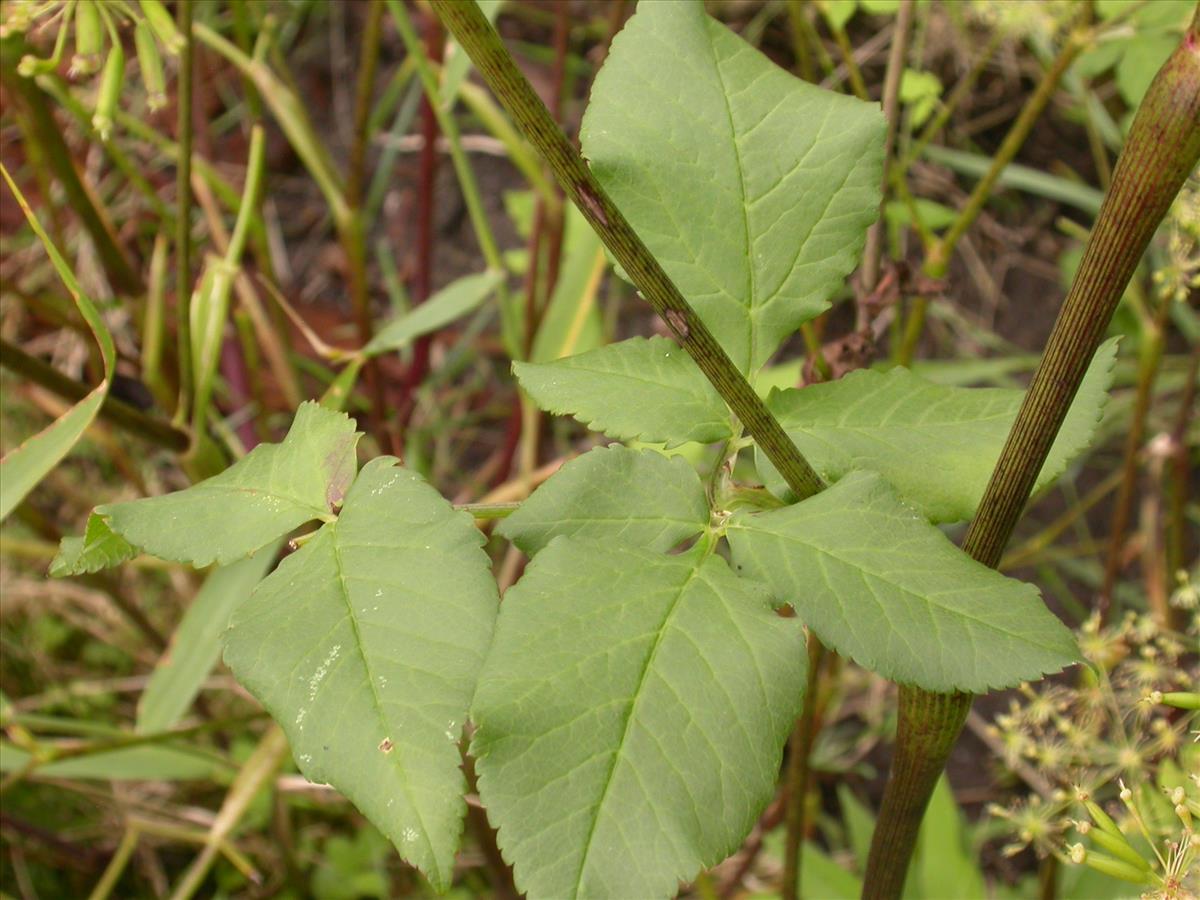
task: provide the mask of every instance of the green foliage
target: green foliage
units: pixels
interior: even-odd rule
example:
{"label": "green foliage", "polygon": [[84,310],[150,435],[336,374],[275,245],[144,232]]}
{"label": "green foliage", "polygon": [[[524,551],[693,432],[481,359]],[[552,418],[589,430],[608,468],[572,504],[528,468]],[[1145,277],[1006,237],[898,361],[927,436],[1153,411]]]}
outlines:
{"label": "green foliage", "polygon": [[[253,557],[218,568],[209,573],[173,634],[167,651],[160,659],[139,699],[136,730],[142,733],[164,731],[176,726],[192,704],[202,685],[220,657],[222,637],[228,625],[232,611],[245,600],[271,567],[279,547],[267,547]],[[101,522],[97,517],[88,523]]]}
{"label": "green foliage", "polygon": [[113,339],[96,306],[82,290],[71,268],[44,230],[6,168],[0,165],[0,172],[50,258],[56,271],[99,345],[104,372],[102,382],[86,396],[49,426],[7,453],[0,462],[0,520],[5,519],[46,474],[64,458],[94,420],[109,390],[116,363],[116,351]]}
{"label": "green foliage", "polygon": [[387,456],[368,463],[348,490],[341,513],[281,564],[233,614],[225,649],[225,663],[283,726],[300,769],[313,781],[330,783],[352,800],[439,889],[448,888],[465,805],[458,744],[495,613],[497,597],[480,537],[468,516],[455,512],[435,490]]}
{"label": "green foliage", "polygon": [[1179,35],[1192,13],[1194,5],[1189,3],[1163,2],[1136,4],[1136,0],[1097,0],[1096,11],[1102,22],[1119,15],[1129,15],[1132,28],[1127,26],[1113,32],[1080,56],[1074,67],[1084,77],[1094,78],[1111,69],[1120,95],[1130,109],[1136,108],[1160,67],[1179,43]]}
{"label": "green foliage", "polygon": [[[972,844],[979,840],[958,807],[947,779],[943,775],[934,790],[919,834],[913,866],[905,886],[904,897],[910,900],[940,900],[951,897],[967,900],[1010,896],[1001,885],[995,885],[989,894]],[[865,867],[865,857],[875,825],[871,812],[847,788],[838,792],[847,837],[853,851],[854,871],[849,870],[815,844],[805,843],[801,876],[801,896],[830,900],[853,900],[862,894],[861,872]],[[1029,896],[1025,891],[1011,896]]]}
{"label": "green foliage", "polygon": [[[901,367],[886,372],[858,370],[835,382],[772,393],[768,404],[792,439],[824,478],[835,481],[856,470],[872,470],[885,476],[905,500],[935,523],[967,520],[975,511],[1023,399],[1022,390],[945,387],[928,381]],[[1105,402],[1118,341],[1113,338],[1098,350],[1040,475],[1039,488],[1061,475],[1068,462],[1090,443]],[[782,494],[787,489],[764,455],[758,456],[763,479],[772,490]]]}
{"label": "green foliage", "polygon": [[704,488],[692,467],[679,457],[669,458],[651,450],[636,451],[617,445],[596,449],[566,464],[498,527],[499,533],[532,556],[559,535],[620,542],[665,552],[680,542],[701,532],[709,523],[709,507]]}
{"label": "green foliage", "polygon": [[913,127],[918,128],[926,121],[936,108],[942,94],[943,88],[940,81],[934,74],[906,68],[903,73],[899,90],[899,100],[909,108]]}
{"label": "green foliage", "polygon": [[361,351],[364,356],[373,356],[405,347],[418,337],[434,332],[479,307],[503,280],[503,273],[496,271],[486,271],[478,274],[458,279],[406,314],[398,317],[380,329]]}
{"label": "green foliage", "polygon": [[596,78],[581,130],[582,148],[597,178],[742,371],[755,372],[797,327],[827,309],[829,297],[856,266],[867,228],[877,215],[885,122],[877,106],[819,89],[788,74],[691,3],[644,3],[614,40],[608,60]]}
{"label": "green foliage", "polygon": [[525,391],[544,410],[571,415],[584,424],[613,438],[673,444],[691,441],[714,442],[732,435],[731,417],[723,401],[688,354],[667,338],[634,338],[550,363],[514,363],[513,370]]}
{"label": "green foliage", "polygon": [[478,728],[472,745],[484,800],[506,855],[515,862],[518,885],[532,897],[599,896],[666,896],[702,866],[714,865],[736,848],[775,789],[782,744],[799,709],[804,685],[803,641],[798,621],[776,616],[764,590],[731,574],[724,561],[700,546],[683,555],[667,556],[623,544],[558,537],[534,559],[524,577],[507,595],[471,713]]}
{"label": "green foliage", "polygon": [[[43,777],[56,778],[107,781],[141,781],[150,780],[173,781],[211,781],[226,774],[220,762],[213,757],[186,749],[166,746],[146,745],[107,750],[47,762],[39,766],[38,771]],[[0,773],[12,773],[20,771],[31,763],[31,756],[26,750],[4,741],[0,741]]]}
{"label": "green foliage", "polygon": [[965,690],[980,693],[1054,671],[1079,660],[1071,633],[1044,606],[1035,587],[1005,577],[965,556],[936,528],[899,500],[887,482],[873,473],[855,473],[813,498],[778,511],[735,515],[728,528],[736,567],[769,584],[778,600],[793,604],[802,619],[832,649],[893,680],[935,691]]}
{"label": "green foliage", "polygon": [[224,565],[252,554],[306,522],[332,518],[354,476],[357,435],[353,420],[310,403],[301,404],[290,432],[280,445],[260,445],[220,474],[174,494],[97,507],[93,515],[103,526],[90,524],[83,544],[66,544],[55,562],[55,575],[94,570],[117,556],[113,541],[103,528],[127,542],[130,556],[134,548],[159,557],[203,567],[215,562]]}
{"label": "green foliage", "polygon": [[[283,728],[301,772],[342,792],[440,891],[450,887],[465,808],[460,746],[469,717],[479,793],[521,890],[533,897],[663,896],[737,848],[776,790],[782,749],[804,697],[806,627],[843,655],[897,681],[940,691],[984,691],[1056,671],[1078,659],[1074,641],[1031,587],[985,568],[957,549],[934,524],[971,515],[1021,402],[1021,392],[939,386],[905,370],[855,373],[838,382],[772,392],[769,405],[831,487],[790,506],[771,467],[760,460],[763,479],[779,497],[735,482],[743,428],[690,356],[669,339],[637,337],[604,347],[594,297],[603,262],[598,240],[573,216],[562,275],[539,331],[523,334],[511,303],[502,316],[506,344],[532,351],[512,367],[523,390],[542,409],[571,416],[614,439],[694,446],[707,471],[651,449],[595,448],[563,466],[496,529],[533,559],[500,603],[480,532],[419,476],[385,455],[357,470],[355,423],[334,410],[305,402],[282,444],[262,444],[224,472],[174,494],[97,507],[82,538],[64,540],[54,574],[88,573],[142,552],[200,567],[218,563],[178,633],[190,651],[158,670],[141,714],[143,728],[169,727],[192,703],[225,623],[224,662]],[[783,376],[763,367],[800,326],[825,310],[852,270],[879,205],[885,127],[877,107],[796,80],[691,3],[647,3],[621,32],[593,89],[581,139],[594,172],[743,373],[762,390]],[[476,308],[503,284],[503,272],[468,277],[380,331],[339,376],[325,401],[343,403],[363,363]],[[295,92],[214,32],[198,25],[196,33],[255,81],[339,213],[340,191]],[[1041,478],[1055,478],[1093,435],[1115,351],[1101,352]],[[378,882],[369,845],[329,848],[371,888]],[[284,538],[314,522],[274,571],[264,576]],[[927,84],[909,101],[933,108]],[[826,869],[841,891],[855,881]],[[319,893],[338,895],[329,871]],[[449,78],[466,76],[456,56]]]}

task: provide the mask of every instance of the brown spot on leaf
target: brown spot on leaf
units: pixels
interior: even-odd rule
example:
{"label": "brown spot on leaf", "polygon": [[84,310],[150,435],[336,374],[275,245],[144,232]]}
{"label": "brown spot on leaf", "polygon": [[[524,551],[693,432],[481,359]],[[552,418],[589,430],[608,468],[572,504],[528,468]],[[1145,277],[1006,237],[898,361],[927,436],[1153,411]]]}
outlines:
{"label": "brown spot on leaf", "polygon": [[356,473],[357,463],[355,455],[350,449],[357,441],[358,433],[341,437],[322,463],[328,479],[326,494],[326,501],[331,512],[337,512]]}
{"label": "brown spot on leaf", "polygon": [[378,749],[385,754],[389,753],[394,749],[394,745],[391,739],[386,737],[379,743]]}

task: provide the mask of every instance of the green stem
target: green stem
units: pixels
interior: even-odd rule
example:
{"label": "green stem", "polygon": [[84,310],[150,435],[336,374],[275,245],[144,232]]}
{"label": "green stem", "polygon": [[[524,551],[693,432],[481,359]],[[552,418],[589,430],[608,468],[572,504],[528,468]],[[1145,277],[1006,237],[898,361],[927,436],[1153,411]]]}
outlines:
{"label": "green stem", "polygon": [[500,271],[504,270],[503,258],[488,222],[481,195],[471,167],[462,148],[457,125],[441,95],[440,86],[429,59],[402,3],[397,0],[388,0],[388,5],[407,52],[413,60],[419,77],[442,134],[446,139],[452,161],[475,234],[488,267]]}
{"label": "green stem", "polygon": [[265,175],[265,140],[263,126],[255,125],[251,130],[245,183],[238,215],[224,257],[213,261],[206,274],[207,288],[202,287],[201,303],[192,311],[202,329],[193,328],[191,351],[193,361],[195,397],[191,414],[193,435],[204,433],[226,321],[228,317],[230,292],[239,270],[249,231],[250,221],[254,218]]}
{"label": "green stem", "polygon": [[[977,184],[949,229],[928,251],[923,268],[925,275],[935,279],[943,278],[948,270],[950,259],[957,244],[982,211],[1003,171],[1014,158],[1026,140],[1033,126],[1048,104],[1067,70],[1088,42],[1084,32],[1075,31],[1069,35],[1063,48],[1026,103],[998,149],[986,174]],[[906,321],[903,336],[896,352],[896,362],[901,365],[910,365],[924,327],[929,298],[922,296],[915,299]]]}
{"label": "green stem", "polygon": [[[868,230],[860,277],[862,290],[869,294],[877,285],[883,248],[884,220],[882,209],[886,202],[889,183],[889,170],[895,145],[899,118],[899,88],[907,54],[908,40],[913,11],[913,0],[902,0],[896,19],[886,71],[882,97],[883,111],[888,124],[885,140],[881,197],[881,216]],[[860,328],[867,323],[860,323]]]}
{"label": "green stem", "polygon": [[513,61],[500,38],[473,1],[432,0],[434,11],[469,55],[487,83],[551,167],[559,183],[643,295],[661,317],[779,471],[799,498],[809,497],[823,488],[823,483],[689,304],[616,206],[612,202]]}
{"label": "green stem", "polygon": [[171,896],[171,900],[189,900],[201,886],[218,855],[228,850],[227,839],[246,812],[251,802],[259,792],[273,777],[288,755],[289,746],[283,731],[276,725],[272,725],[249,758],[234,781],[206,837],[204,849],[188,869]]}
{"label": "green stem", "polygon": [[[154,417],[109,394],[100,409],[99,415],[113,424],[160,447],[176,452],[183,452],[190,445],[190,435],[167,421]],[[67,400],[77,402],[90,392],[90,387],[67,376],[41,360],[26,353],[14,344],[0,338],[0,365]]]}
{"label": "green stem", "polygon": [[106,900],[111,894],[124,871],[139,841],[139,830],[130,824],[126,829],[119,844],[101,878],[96,884],[87,900]]}
{"label": "green stem", "polygon": [[33,79],[17,74],[17,63],[28,49],[17,35],[0,42],[0,60],[4,83],[19,99],[28,116],[31,131],[41,156],[49,166],[62,189],[68,205],[73,209],[93,242],[105,273],[116,291],[131,295],[140,295],[144,290],[143,280],[117,241],[114,229],[91,191],[81,178],[63,136],[63,131],[56,121],[46,94]]}
{"label": "green stem", "polygon": [[[353,139],[346,176],[345,197],[348,213],[346,225],[340,232],[347,259],[349,295],[361,347],[366,346],[373,336],[367,269],[367,229],[364,205],[364,190],[366,178],[366,158],[370,135],[371,105],[381,46],[383,3],[368,4],[367,17],[362,37],[358,76],[355,93]],[[378,437],[382,438],[386,411],[386,405],[378,362],[368,361],[365,370],[376,427],[380,429]]]}
{"label": "green stem", "polygon": [[177,112],[176,143],[179,151],[176,161],[176,188],[177,202],[175,239],[176,249],[176,268],[177,344],[179,399],[176,411],[176,422],[186,422],[190,414],[194,390],[191,345],[191,304],[192,282],[191,247],[191,219],[192,197],[191,174],[193,130],[192,126],[193,74],[192,0],[180,0],[176,9],[177,29],[183,43],[179,53],[179,68],[177,88]]}
{"label": "green stem", "polygon": [[818,725],[816,712],[821,669],[826,650],[814,633],[809,632],[807,645],[808,667],[804,706],[791,738],[786,780],[785,839],[783,879],[781,889],[782,900],[795,900],[799,897],[802,869],[802,849],[807,827],[807,797],[811,776],[810,756]]}
{"label": "green stem", "polygon": [[801,5],[801,0],[785,0],[789,23],[789,30],[792,41],[793,53],[795,59],[799,77],[806,81],[815,82],[815,73],[812,56],[812,52],[805,26],[804,11]]}
{"label": "green stem", "polygon": [[[964,540],[963,550],[975,559],[995,569],[1022,512],[1052,444],[1113,313],[1152,236],[1190,171],[1200,158],[1200,14],[1200,4],[1183,41],[1159,71],[1138,110],[1078,270],[989,483]],[[970,708],[969,694],[937,694],[910,687],[900,688],[900,717],[892,768],[872,842],[864,885],[864,898],[899,898],[925,806]]]}
{"label": "green stem", "polygon": [[831,25],[831,32],[843,58],[843,64],[846,68],[848,81],[855,96],[864,101],[870,102],[870,98],[860,69],[854,55],[854,50],[844,29],[840,27],[835,27]]}
{"label": "green stem", "polygon": [[[1160,305],[1154,316],[1143,323],[1143,330],[1134,407],[1126,435],[1122,468],[1122,479],[1111,520],[1109,544],[1105,562],[1104,576],[1098,600],[1099,612],[1102,620],[1108,618],[1113,597],[1113,591],[1122,567],[1125,532],[1129,525],[1139,474],[1139,456],[1145,436],[1147,418],[1164,350],[1166,331],[1169,325],[1168,316],[1173,299],[1167,297],[1160,300]],[[1167,627],[1167,610],[1153,608],[1153,612],[1162,627]]]}
{"label": "green stem", "polygon": [[[1171,430],[1172,458],[1170,462],[1164,492],[1168,498],[1166,545],[1167,569],[1169,577],[1173,578],[1182,569],[1187,557],[1189,527],[1187,521],[1187,511],[1190,483],[1192,479],[1192,463],[1188,440],[1189,426],[1195,413],[1195,403],[1200,371],[1200,345],[1191,355],[1177,414]],[[1172,616],[1178,621],[1184,611],[1176,606]],[[1183,631],[1183,623],[1176,621],[1171,624]]]}
{"label": "green stem", "polygon": [[996,28],[970,70],[959,81],[933,117],[923,128],[904,157],[901,168],[906,171],[916,159],[920,157],[929,143],[944,127],[957,107],[970,93],[1002,42],[1004,32]]}

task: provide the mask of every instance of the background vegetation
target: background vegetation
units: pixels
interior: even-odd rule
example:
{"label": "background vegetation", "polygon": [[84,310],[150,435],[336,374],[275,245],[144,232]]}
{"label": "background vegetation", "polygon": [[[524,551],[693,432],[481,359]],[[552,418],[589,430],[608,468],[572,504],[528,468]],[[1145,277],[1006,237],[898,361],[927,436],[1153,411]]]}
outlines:
{"label": "background vegetation", "polygon": [[[542,416],[516,393],[513,360],[544,361],[665,328],[612,272],[602,248],[424,6],[391,0],[192,0],[184,3],[3,0],[0,4],[0,151],[4,165],[64,263],[55,265],[8,186],[0,188],[1,447],[6,454],[56,420],[86,424],[71,404],[93,402],[100,414],[65,460],[9,510],[0,533],[1,890],[18,897],[123,896],[349,897],[422,896],[431,890],[341,797],[298,776],[260,709],[217,663],[227,613],[262,571],[223,580],[146,559],[107,573],[53,581],[46,574],[61,537],[80,532],[93,505],[175,490],[221,469],[261,441],[277,441],[304,398],[345,406],[365,433],[363,458],[394,452],[457,503],[516,502],[595,440],[573,421]],[[709,0],[707,10],[788,70],[826,87],[885,102],[895,123],[887,200],[863,267],[832,309],[779,354],[768,380],[788,387],[900,362],[942,385],[1022,386],[1032,370],[1094,217],[1132,113],[1195,8],[1188,0],[904,3],[890,0]],[[1190,824],[1174,808],[1200,799],[1188,775],[1200,772],[1187,717],[1155,696],[1197,684],[1196,392],[1200,337],[1200,183],[1191,179],[1129,288],[1110,331],[1121,338],[1113,394],[1092,450],[1030,509],[1000,568],[1036,583],[1098,668],[978,701],[929,816],[909,885],[912,896],[1124,896],[1137,889],[1072,860],[1081,787],[1119,819],[1151,866],[1188,868]],[[814,897],[856,894],[894,730],[887,682],[829,656],[817,690],[813,728],[798,731],[792,750],[812,740],[803,892]],[[494,1],[483,5],[564,129],[575,135],[592,79],[633,4],[618,0]],[[736,856],[681,890],[704,897],[778,894],[783,873],[782,799],[775,801]],[[460,896],[511,895],[511,880],[481,808],[472,806],[454,889]],[[502,589],[519,578],[525,557],[497,536],[488,545]],[[699,460],[706,448],[687,444],[671,451]],[[71,293],[94,301],[92,318]]]}

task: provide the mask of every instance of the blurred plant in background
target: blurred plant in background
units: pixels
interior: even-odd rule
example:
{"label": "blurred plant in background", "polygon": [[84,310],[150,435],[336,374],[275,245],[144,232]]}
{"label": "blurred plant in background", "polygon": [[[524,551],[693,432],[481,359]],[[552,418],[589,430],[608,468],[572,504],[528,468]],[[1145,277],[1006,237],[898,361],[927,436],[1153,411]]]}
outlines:
{"label": "blurred plant in background", "polygon": [[[1130,612],[1116,625],[1103,626],[1095,615],[1081,627],[1078,640],[1090,667],[1078,671],[1078,682],[1025,686],[988,728],[1006,769],[1035,789],[1030,798],[988,806],[988,812],[999,820],[1009,839],[1002,852],[1012,856],[1031,846],[1040,857],[1086,864],[1112,877],[1154,887],[1153,897],[1187,897],[1196,884],[1187,877],[1196,854],[1197,840],[1192,816],[1200,813],[1200,747],[1189,734],[1200,722],[1196,714],[1200,670],[1196,662],[1196,618],[1184,635],[1166,630],[1149,615]],[[1093,848],[1067,841],[1071,831],[1092,836]],[[1190,584],[1176,592],[1174,603],[1186,609]],[[1082,808],[1087,819],[1073,818]],[[1109,801],[1120,799],[1119,811]]]}

